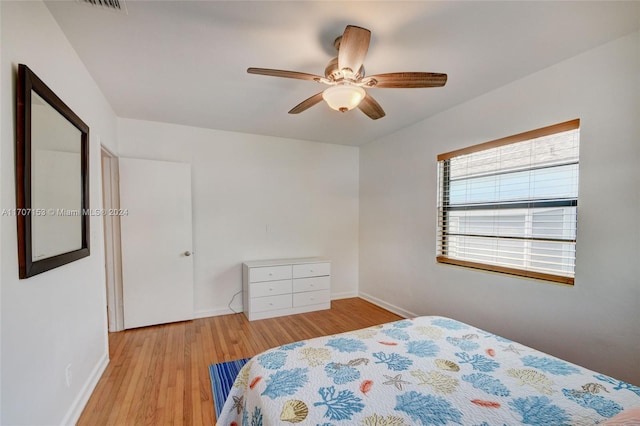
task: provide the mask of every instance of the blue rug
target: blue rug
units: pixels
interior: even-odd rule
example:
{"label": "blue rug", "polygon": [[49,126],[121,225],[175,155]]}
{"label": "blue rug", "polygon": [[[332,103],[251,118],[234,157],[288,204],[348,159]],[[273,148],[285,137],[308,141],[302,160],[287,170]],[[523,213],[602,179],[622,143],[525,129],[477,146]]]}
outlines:
{"label": "blue rug", "polygon": [[250,358],[243,359],[209,365],[209,372],[212,386],[212,390],[214,401],[214,407],[218,419],[225,401],[241,368],[248,362]]}

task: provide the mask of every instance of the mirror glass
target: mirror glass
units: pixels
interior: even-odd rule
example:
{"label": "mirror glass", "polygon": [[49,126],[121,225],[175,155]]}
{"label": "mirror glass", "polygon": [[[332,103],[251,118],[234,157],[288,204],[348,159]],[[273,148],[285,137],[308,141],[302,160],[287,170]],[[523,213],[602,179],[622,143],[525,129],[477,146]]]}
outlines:
{"label": "mirror glass", "polygon": [[18,69],[16,145],[16,211],[18,234],[18,250],[19,278],[25,279],[80,259],[90,255],[89,166],[89,127],[41,80],[25,64],[19,64]]}
{"label": "mirror glass", "polygon": [[82,188],[80,131],[34,91],[32,91],[31,161],[32,211],[43,214],[32,214],[32,260],[35,261],[82,248],[81,227],[81,201]]}

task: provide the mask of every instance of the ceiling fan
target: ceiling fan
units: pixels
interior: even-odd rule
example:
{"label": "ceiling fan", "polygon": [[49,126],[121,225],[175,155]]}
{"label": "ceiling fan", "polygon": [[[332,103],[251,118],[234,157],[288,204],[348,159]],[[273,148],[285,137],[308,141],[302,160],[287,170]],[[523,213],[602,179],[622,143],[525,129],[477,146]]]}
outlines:
{"label": "ceiling fan", "polygon": [[317,104],[324,99],[331,108],[341,112],[345,112],[357,107],[369,117],[375,120],[385,116],[385,112],[375,99],[366,92],[364,88],[413,88],[440,87],[444,86],[447,80],[447,74],[424,72],[402,72],[379,74],[365,77],[363,62],[369,47],[371,32],[367,29],[356,26],[348,25],[344,33],[335,40],[334,46],[338,52],[338,56],[330,60],[326,68],[324,77],[317,75],[293,71],[261,68],[248,68],[247,73],[314,81],[331,86],[322,92],[316,94],[303,101],[288,112],[292,114],[298,114]]}

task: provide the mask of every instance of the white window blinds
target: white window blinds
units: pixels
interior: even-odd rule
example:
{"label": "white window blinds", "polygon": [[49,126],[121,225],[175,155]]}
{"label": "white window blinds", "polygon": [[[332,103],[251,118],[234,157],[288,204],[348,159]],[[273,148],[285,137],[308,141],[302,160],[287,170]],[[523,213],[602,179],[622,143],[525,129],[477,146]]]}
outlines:
{"label": "white window blinds", "polygon": [[437,261],[572,284],[574,278],[578,192],[579,120],[574,120],[438,156],[438,210]]}

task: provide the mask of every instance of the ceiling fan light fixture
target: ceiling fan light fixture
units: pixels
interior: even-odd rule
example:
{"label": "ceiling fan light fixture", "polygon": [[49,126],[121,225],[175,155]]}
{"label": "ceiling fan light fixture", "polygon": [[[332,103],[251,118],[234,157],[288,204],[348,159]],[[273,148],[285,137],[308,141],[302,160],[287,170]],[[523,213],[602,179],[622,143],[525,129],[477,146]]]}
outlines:
{"label": "ceiling fan light fixture", "polygon": [[338,51],[338,55],[329,61],[323,76],[294,71],[262,68],[248,68],[247,73],[312,81],[331,86],[322,92],[317,93],[300,103],[290,110],[288,114],[298,114],[319,103],[324,99],[330,108],[342,112],[348,111],[357,107],[372,120],[377,120],[385,116],[384,110],[370,94],[366,93],[364,88],[414,88],[443,87],[448,79],[446,74],[426,72],[397,72],[373,75],[366,78],[363,63],[370,44],[371,30],[353,25],[348,25],[341,36],[334,42],[334,46]]}
{"label": "ceiling fan light fixture", "polygon": [[358,86],[347,84],[340,84],[328,88],[323,92],[322,96],[329,106],[336,111],[345,112],[357,107],[366,95],[365,90]]}

